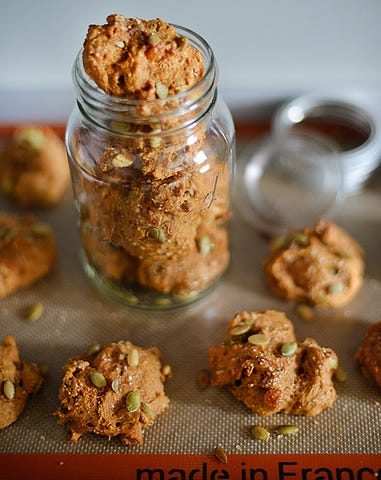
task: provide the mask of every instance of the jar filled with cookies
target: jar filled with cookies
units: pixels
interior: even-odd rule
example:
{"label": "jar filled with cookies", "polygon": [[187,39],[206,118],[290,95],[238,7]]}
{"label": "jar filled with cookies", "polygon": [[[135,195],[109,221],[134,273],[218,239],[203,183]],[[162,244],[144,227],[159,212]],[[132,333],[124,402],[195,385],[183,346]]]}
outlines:
{"label": "jar filled with cookies", "polygon": [[229,263],[228,223],[230,216],[230,193],[234,164],[234,128],[230,113],[217,93],[217,68],[213,52],[205,40],[190,30],[169,24],[160,19],[144,20],[111,15],[105,25],[90,25],[82,50],[78,55],[73,68],[73,82],[77,97],[77,106],[68,122],[66,140],[76,206],[78,210],[84,268],[90,278],[106,295],[127,305],[145,308],[165,308],[187,304],[209,291],[225,271]]}

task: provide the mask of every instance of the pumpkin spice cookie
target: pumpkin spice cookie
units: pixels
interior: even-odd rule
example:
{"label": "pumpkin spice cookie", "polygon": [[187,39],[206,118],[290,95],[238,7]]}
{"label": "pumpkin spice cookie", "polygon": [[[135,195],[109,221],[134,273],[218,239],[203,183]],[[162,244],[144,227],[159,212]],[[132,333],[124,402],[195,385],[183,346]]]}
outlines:
{"label": "pumpkin spice cookie", "polygon": [[379,387],[381,387],[381,321],[369,326],[366,333],[363,343],[359,348],[355,354],[355,360],[360,366],[361,370],[365,377],[374,382]]}
{"label": "pumpkin spice cookie", "polygon": [[363,282],[364,266],[364,257],[362,248],[348,233],[331,222],[326,220],[320,220],[312,227],[308,227],[303,230],[292,232],[286,236],[274,239],[272,243],[268,257],[265,261],[264,268],[266,280],[269,287],[277,296],[289,300],[333,307],[339,307],[348,303],[355,297]]}
{"label": "pumpkin spice cookie", "polygon": [[69,183],[70,176],[65,147],[63,141],[50,127],[26,126],[16,129],[11,140],[5,148],[0,157],[0,188],[3,193],[14,200],[23,207],[41,207],[52,206],[60,201]]}
{"label": "pumpkin spice cookie", "polygon": [[70,359],[64,369],[64,376],[59,393],[60,407],[55,413],[59,423],[68,427],[71,432],[71,441],[77,441],[83,434],[94,433],[110,437],[119,437],[123,445],[143,444],[143,430],[154,423],[155,419],[169,404],[169,400],[164,391],[163,383],[171,374],[170,369],[162,366],[159,349],[153,348],[144,349],[126,341],[122,341],[103,346],[95,345],[83,356]]}
{"label": "pumpkin spice cookie", "polygon": [[57,256],[57,248],[54,234],[51,228],[45,223],[38,221],[33,215],[23,216],[18,216],[2,213],[0,213],[0,298],[1,298],[22,288],[28,287],[38,280],[47,275],[53,268],[55,264]]}
{"label": "pumpkin spice cookie", "polygon": [[0,429],[4,428],[17,420],[24,408],[27,400],[30,395],[36,393],[40,388],[43,382],[42,374],[36,364],[32,363],[26,363],[21,361],[15,339],[11,336],[7,336],[0,344],[0,384],[1,388],[0,395]]}
{"label": "pumpkin spice cookie", "polygon": [[331,349],[320,347],[314,339],[308,338],[300,343],[296,338],[292,322],[281,312],[268,310],[261,312],[241,312],[234,316],[229,324],[225,340],[217,346],[209,348],[209,363],[211,374],[211,384],[218,387],[225,387],[239,400],[255,413],[265,416],[280,412],[289,414],[313,416],[332,406],[336,398],[336,393],[332,381],[332,376],[338,365],[337,355]]}

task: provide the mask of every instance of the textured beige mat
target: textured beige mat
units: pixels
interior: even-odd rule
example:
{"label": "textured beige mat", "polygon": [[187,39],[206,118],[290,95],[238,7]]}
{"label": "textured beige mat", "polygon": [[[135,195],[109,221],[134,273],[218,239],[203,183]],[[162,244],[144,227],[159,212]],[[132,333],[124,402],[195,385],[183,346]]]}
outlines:
{"label": "textured beige mat", "polygon": [[[0,301],[0,338],[14,334],[24,360],[49,366],[49,373],[43,390],[29,401],[18,422],[0,432],[0,452],[108,453],[208,453],[218,444],[228,453],[381,453],[381,392],[363,378],[353,360],[353,355],[363,338],[368,324],[381,319],[381,176],[379,171],[365,192],[345,201],[337,217],[337,222],[349,231],[362,243],[367,255],[367,271],[364,285],[357,298],[348,306],[336,311],[319,311],[311,323],[304,322],[294,314],[294,306],[275,299],[266,290],[263,282],[261,264],[267,249],[267,241],[242,223],[236,211],[232,224],[232,264],[227,274],[211,294],[191,307],[159,314],[129,310],[105,300],[90,284],[82,271],[78,258],[79,238],[76,229],[76,217],[69,191],[60,207],[39,213],[41,218],[51,223],[58,237],[60,257],[55,273],[34,286]],[[312,418],[279,415],[263,418],[253,414],[226,392],[209,387],[201,393],[197,388],[195,378],[199,369],[207,367],[207,349],[222,339],[228,320],[239,310],[258,310],[270,308],[284,310],[294,322],[298,338],[313,337],[323,346],[332,347],[338,354],[342,365],[348,373],[348,381],[337,385],[338,399],[332,409]],[[166,384],[166,391],[171,400],[170,406],[145,433],[145,444],[127,449],[117,441],[89,435],[72,444],[65,429],[57,424],[52,412],[58,407],[57,394],[61,379],[61,367],[69,357],[80,354],[94,341],[103,343],[127,339],[142,346],[155,345],[162,350],[164,362],[171,364],[175,376]],[[292,436],[273,436],[266,442],[255,440],[249,434],[252,424],[271,426],[282,423],[291,423],[299,425],[299,434]],[[27,322],[22,315],[26,307],[34,302],[43,302],[45,309],[43,316],[34,323]],[[2,200],[1,207],[9,210],[10,206]]]}

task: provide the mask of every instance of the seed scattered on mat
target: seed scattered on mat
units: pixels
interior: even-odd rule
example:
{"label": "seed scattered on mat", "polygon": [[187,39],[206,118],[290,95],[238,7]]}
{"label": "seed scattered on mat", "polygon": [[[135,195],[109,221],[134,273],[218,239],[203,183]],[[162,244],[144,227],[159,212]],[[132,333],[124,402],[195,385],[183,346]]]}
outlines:
{"label": "seed scattered on mat", "polygon": [[27,309],[26,314],[26,318],[27,320],[32,322],[37,320],[42,316],[44,309],[43,304],[39,302],[32,305]]}
{"label": "seed scattered on mat", "polygon": [[300,428],[296,425],[279,425],[274,428],[274,432],[279,435],[290,435],[298,433],[299,429]]}
{"label": "seed scattered on mat", "polygon": [[301,319],[307,322],[312,320],[314,315],[313,309],[309,306],[305,304],[298,304],[296,308],[296,312]]}
{"label": "seed scattered on mat", "polygon": [[172,369],[170,365],[168,364],[164,364],[162,367],[161,371],[164,376],[166,377],[170,377],[172,374]]}
{"label": "seed scattered on mat", "polygon": [[345,382],[347,379],[347,374],[343,368],[339,366],[338,366],[334,373],[335,378],[340,382]]}
{"label": "seed scattered on mat", "polygon": [[228,463],[228,459],[226,454],[222,448],[220,447],[216,447],[215,450],[215,455],[218,460],[222,463]]}
{"label": "seed scattered on mat", "polygon": [[266,440],[269,438],[270,434],[270,432],[265,428],[261,426],[257,425],[256,425],[252,427],[251,432],[252,436],[257,439],[260,440]]}
{"label": "seed scattered on mat", "polygon": [[208,370],[204,369],[203,369],[199,371],[197,375],[197,384],[199,389],[201,390],[205,390],[210,383],[210,374]]}

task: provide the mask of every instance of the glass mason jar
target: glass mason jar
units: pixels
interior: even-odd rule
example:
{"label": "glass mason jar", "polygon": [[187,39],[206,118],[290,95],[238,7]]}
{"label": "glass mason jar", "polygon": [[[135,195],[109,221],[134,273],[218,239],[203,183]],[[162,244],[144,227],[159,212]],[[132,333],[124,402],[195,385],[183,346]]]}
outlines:
{"label": "glass mason jar", "polygon": [[230,112],[217,93],[217,68],[212,50],[202,38],[190,30],[176,26],[178,33],[187,36],[192,45],[202,53],[205,70],[204,77],[190,89],[179,91],[162,99],[148,100],[130,100],[107,95],[86,75],[80,51],[73,67],[73,82],[77,97],[77,105],[68,122],[66,140],[82,243],[82,261],[87,275],[104,294],[124,304],[147,308],[166,308],[185,304],[198,298],[210,289],[226,270],[229,260],[228,223],[230,215],[230,186],[232,179],[235,152],[234,128]]}

